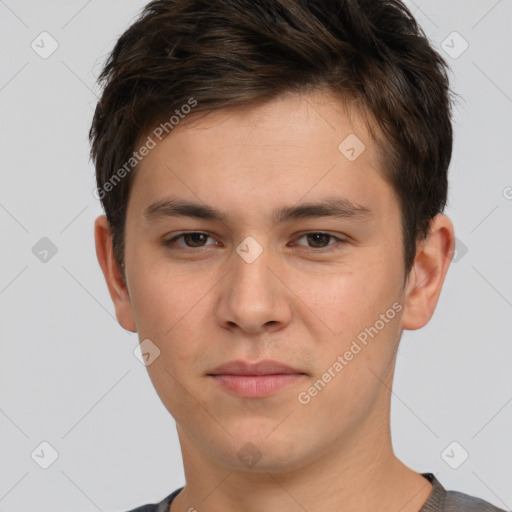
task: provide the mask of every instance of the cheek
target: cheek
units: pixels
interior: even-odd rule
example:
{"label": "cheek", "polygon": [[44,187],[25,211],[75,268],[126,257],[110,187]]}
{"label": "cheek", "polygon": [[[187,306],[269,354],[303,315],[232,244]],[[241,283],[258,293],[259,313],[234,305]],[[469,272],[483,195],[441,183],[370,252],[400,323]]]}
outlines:
{"label": "cheek", "polygon": [[172,266],[168,264],[152,265],[152,272],[141,272],[133,279],[131,288],[133,309],[140,340],[149,339],[160,349],[160,362],[174,375],[197,365],[204,351],[205,333],[212,333],[212,315],[215,284],[218,280],[213,272],[206,273],[190,270],[185,272],[176,265]]}
{"label": "cheek", "polygon": [[130,275],[130,294],[138,329],[140,336],[151,337],[162,339],[171,334],[188,315],[194,315],[202,307],[201,302],[207,292],[211,287],[208,281],[214,279],[201,272],[201,279],[192,276],[196,273],[190,269],[186,271],[178,265],[174,265],[163,257],[157,258],[153,257],[149,254],[135,254],[131,262],[133,271]]}
{"label": "cheek", "polygon": [[[339,272],[314,276],[313,278],[301,281],[299,289],[304,302],[315,315],[309,314],[315,324],[309,327],[318,343],[323,347],[319,357],[321,372],[328,371],[336,362],[339,355],[343,358],[343,368],[329,387],[332,393],[332,401],[340,397],[342,403],[350,404],[349,390],[359,388],[360,393],[376,393],[375,385],[380,381],[370,370],[383,377],[393,358],[400,335],[400,317],[402,308],[400,290],[401,269],[392,264],[392,254],[385,259],[377,257],[363,265]],[[332,405],[328,397],[330,393],[326,393],[323,398]],[[326,334],[321,337],[315,334],[321,332]],[[326,324],[330,330],[324,329]]]}
{"label": "cheek", "polygon": [[398,297],[398,291],[395,273],[395,269],[386,266],[383,261],[366,259],[364,265],[360,264],[333,271],[328,270],[296,279],[291,286],[301,303],[311,311],[319,321],[328,326],[331,334],[339,335],[346,340],[368,325],[378,320],[380,314],[386,311]]}

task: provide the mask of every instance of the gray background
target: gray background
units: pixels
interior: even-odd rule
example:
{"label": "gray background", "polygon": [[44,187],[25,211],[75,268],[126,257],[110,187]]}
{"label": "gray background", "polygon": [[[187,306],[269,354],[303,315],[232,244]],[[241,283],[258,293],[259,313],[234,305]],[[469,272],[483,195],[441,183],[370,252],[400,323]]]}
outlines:
{"label": "gray background", "polygon": [[[93,221],[102,209],[92,194],[95,170],[89,161],[87,136],[98,92],[95,80],[108,51],[146,2],[140,0],[56,0],[34,1],[0,0],[1,65],[0,70],[1,153],[0,228],[2,234],[0,276],[1,340],[0,375],[0,511],[119,511],[160,499],[185,482],[174,422],[158,399],[144,367],[132,353],[138,342],[136,334],[127,333],[119,326],[94,252]],[[512,0],[416,0],[407,2],[429,37],[451,64],[453,89],[463,97],[455,111],[455,145],[452,163],[448,213],[455,225],[458,242],[457,262],[451,265],[435,316],[421,331],[405,332],[398,358],[392,408],[392,429],[395,449],[400,459],[417,471],[433,471],[445,487],[477,495],[507,510],[512,508],[512,383],[510,365],[512,354],[512,258],[512,172],[510,155],[512,128]],[[30,46],[34,40],[39,52],[50,50],[52,42],[43,30],[59,43],[56,52],[44,59]],[[48,470],[39,466],[51,462],[51,450],[41,442],[48,442],[59,454]],[[54,253],[43,237],[49,238],[58,251]],[[455,470],[463,458],[465,449],[470,457]]]}

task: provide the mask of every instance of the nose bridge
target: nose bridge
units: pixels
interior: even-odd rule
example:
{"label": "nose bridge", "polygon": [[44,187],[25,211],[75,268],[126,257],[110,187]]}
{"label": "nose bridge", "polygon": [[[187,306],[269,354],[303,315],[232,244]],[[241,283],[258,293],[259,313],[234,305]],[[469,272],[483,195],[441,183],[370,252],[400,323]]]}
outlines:
{"label": "nose bridge", "polygon": [[236,255],[233,255],[234,270],[231,284],[234,297],[238,302],[242,301],[246,303],[244,307],[252,307],[254,311],[268,307],[268,303],[274,301],[276,290],[274,290],[274,277],[268,268],[271,264],[271,255],[268,248],[263,248],[253,237],[247,237],[236,249]]}
{"label": "nose bridge", "polygon": [[257,242],[254,238],[248,237],[240,243],[232,257],[232,270],[228,275],[223,287],[218,311],[219,321],[225,325],[233,326],[235,324],[243,330],[254,332],[269,325],[285,323],[289,320],[289,305],[282,285],[270,269],[275,266],[270,250]]}

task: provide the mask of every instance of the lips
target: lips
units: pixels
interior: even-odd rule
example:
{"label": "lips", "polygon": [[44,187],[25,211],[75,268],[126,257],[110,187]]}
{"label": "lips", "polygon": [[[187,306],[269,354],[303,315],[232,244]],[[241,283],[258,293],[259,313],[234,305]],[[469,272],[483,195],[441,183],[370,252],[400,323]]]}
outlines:
{"label": "lips", "polygon": [[232,395],[245,398],[263,398],[271,396],[303,379],[306,375],[304,372],[279,362],[266,360],[256,363],[250,363],[242,361],[233,361],[220,365],[207,375],[211,378],[225,391]]}
{"label": "lips", "polygon": [[267,360],[256,363],[250,363],[242,361],[233,361],[220,365],[212,371],[207,374],[209,375],[236,375],[253,376],[272,375],[295,374],[300,374],[304,375],[304,372],[276,361]]}

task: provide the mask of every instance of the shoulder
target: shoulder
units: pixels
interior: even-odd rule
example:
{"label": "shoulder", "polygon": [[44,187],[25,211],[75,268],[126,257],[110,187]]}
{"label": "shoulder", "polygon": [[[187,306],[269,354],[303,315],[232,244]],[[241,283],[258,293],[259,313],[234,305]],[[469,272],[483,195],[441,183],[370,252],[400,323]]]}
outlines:
{"label": "shoulder", "polygon": [[420,512],[506,512],[505,510],[497,507],[479,498],[457,491],[447,491],[432,473],[422,473],[423,476],[432,483],[432,490],[430,495]]}
{"label": "shoulder", "polygon": [[157,512],[158,508],[158,504],[146,504],[148,505],[143,505],[127,512]]}
{"label": "shoulder", "polygon": [[490,503],[479,498],[475,497],[456,491],[448,491],[446,494],[444,512],[506,512],[504,509],[498,508]]}
{"label": "shoulder", "polygon": [[183,487],[176,490],[169,495],[164,498],[163,500],[158,503],[149,504],[143,505],[129,511],[127,512],[169,512],[170,505],[175,497],[183,488]]}

